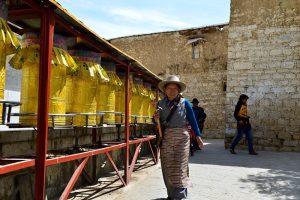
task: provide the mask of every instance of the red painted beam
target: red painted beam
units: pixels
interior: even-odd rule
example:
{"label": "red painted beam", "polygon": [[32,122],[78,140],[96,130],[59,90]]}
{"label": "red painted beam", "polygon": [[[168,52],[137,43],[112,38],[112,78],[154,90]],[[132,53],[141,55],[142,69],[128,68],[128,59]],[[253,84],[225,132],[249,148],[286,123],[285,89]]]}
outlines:
{"label": "red painted beam", "polygon": [[129,141],[130,146],[131,144],[135,144],[139,143],[144,142],[155,139],[156,137],[154,134],[153,136],[149,136],[145,138],[138,139]]}
{"label": "red painted beam", "polygon": [[37,144],[36,170],[36,200],[43,200],[45,197],[46,166],[46,158],[48,139],[48,121],[49,99],[50,87],[51,67],[52,49],[53,45],[54,25],[54,16],[52,11],[46,8],[42,14],[41,22],[40,45],[40,55],[39,78],[38,103],[37,129],[38,131],[36,144]]}
{"label": "red painted beam", "polygon": [[40,18],[40,14],[35,10],[31,8],[26,8],[28,9],[19,9],[9,10],[8,15],[9,22],[10,21],[14,21],[22,19],[23,21],[23,19],[27,19]]}
{"label": "red painted beam", "polygon": [[30,159],[32,160],[21,161],[9,164],[3,165],[0,166],[0,175],[3,174],[9,173],[15,171],[26,168],[33,167],[35,165],[35,161],[34,159]]}
{"label": "red painted beam", "polygon": [[154,163],[157,164],[157,160],[152,147],[150,140],[147,141],[152,155]]}
{"label": "red painted beam", "polygon": [[[83,167],[83,172],[82,170],[85,179],[91,184],[93,183],[93,178],[89,175],[88,171],[84,168]],[[75,162],[78,168],[79,164],[80,166],[80,161],[78,160],[75,161]]]}
{"label": "red painted beam", "polygon": [[136,149],[135,152],[133,159],[130,166],[129,173],[129,177],[131,177],[133,171],[137,160],[139,153],[140,155],[141,148],[143,143],[140,143]]}
{"label": "red painted beam", "polygon": [[46,163],[48,167],[49,166],[54,165],[62,163],[67,162],[74,160],[80,159],[96,155],[107,152],[118,149],[120,149],[126,146],[126,144],[124,143],[121,144],[96,150],[89,151],[87,152],[79,153],[71,155],[58,157],[57,158],[47,159]]}
{"label": "red painted beam", "polygon": [[67,199],[75,184],[79,177],[87,162],[89,158],[90,157],[88,157],[84,159],[75,171],[67,185],[63,193],[60,198],[60,200],[65,200]]}
{"label": "red painted beam", "polygon": [[118,169],[109,153],[110,152],[106,152],[106,156],[107,156],[111,163],[119,178],[125,187],[126,185],[126,184],[123,178],[122,179],[122,175],[121,175],[119,170]]}
{"label": "red painted beam", "polygon": [[126,70],[125,90],[125,128],[125,140],[126,144],[125,155],[125,165],[124,163],[125,169],[124,167],[125,181],[127,185],[129,182],[129,176],[128,172],[129,168],[129,137],[130,133],[129,114],[129,109],[130,91],[130,83],[129,79],[131,64],[129,64]]}

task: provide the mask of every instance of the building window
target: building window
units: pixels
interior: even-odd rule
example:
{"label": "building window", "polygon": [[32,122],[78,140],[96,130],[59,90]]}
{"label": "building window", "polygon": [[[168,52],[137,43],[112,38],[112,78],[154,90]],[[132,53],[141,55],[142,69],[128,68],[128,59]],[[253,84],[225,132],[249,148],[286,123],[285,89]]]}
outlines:
{"label": "building window", "polygon": [[223,82],[223,91],[226,92],[227,90],[227,83],[225,82]]}
{"label": "building window", "polygon": [[199,42],[195,43],[192,43],[192,59],[196,59],[200,58],[200,45],[197,43]]}

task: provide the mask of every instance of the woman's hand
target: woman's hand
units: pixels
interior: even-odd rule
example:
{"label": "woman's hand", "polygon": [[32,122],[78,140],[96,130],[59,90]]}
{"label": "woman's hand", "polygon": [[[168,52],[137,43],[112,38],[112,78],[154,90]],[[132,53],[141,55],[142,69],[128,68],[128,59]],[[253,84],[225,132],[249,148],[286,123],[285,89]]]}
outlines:
{"label": "woman's hand", "polygon": [[155,122],[159,121],[160,117],[159,112],[159,110],[158,110],[154,113],[153,118],[155,121]]}
{"label": "woman's hand", "polygon": [[204,145],[202,140],[200,136],[196,136],[196,138],[198,145],[200,149],[203,149]]}

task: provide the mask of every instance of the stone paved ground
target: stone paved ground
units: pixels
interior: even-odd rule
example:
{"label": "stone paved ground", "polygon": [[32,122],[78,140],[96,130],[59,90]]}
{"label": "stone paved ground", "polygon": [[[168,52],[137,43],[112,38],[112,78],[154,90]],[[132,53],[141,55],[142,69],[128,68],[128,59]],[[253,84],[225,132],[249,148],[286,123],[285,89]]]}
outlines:
{"label": "stone paved ground", "polygon": [[[273,152],[261,151],[258,156],[249,155],[246,151],[239,150],[237,155],[231,155],[228,151],[224,150],[223,144],[223,140],[208,140],[204,150],[195,154],[190,160],[190,174],[192,185],[189,191],[191,200],[240,200],[244,199],[251,200],[283,200],[287,199],[300,200],[300,153],[286,152]],[[128,186],[104,195],[87,198],[85,199],[91,199],[138,200],[157,200],[166,198],[166,191],[162,178],[160,165],[156,165],[134,173],[134,178]]]}

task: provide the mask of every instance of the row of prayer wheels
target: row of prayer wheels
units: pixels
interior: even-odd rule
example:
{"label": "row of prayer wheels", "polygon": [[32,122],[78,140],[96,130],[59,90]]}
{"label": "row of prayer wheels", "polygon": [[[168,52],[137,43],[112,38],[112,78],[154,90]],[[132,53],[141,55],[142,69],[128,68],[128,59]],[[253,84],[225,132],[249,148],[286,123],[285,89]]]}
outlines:
{"label": "row of prayer wheels", "polygon": [[[124,123],[125,103],[125,90],[124,86],[125,78],[124,74],[117,74],[113,62],[101,62],[100,54],[90,51],[80,49],[72,50],[67,50],[67,43],[65,38],[59,35],[54,35],[53,43],[51,68],[49,112],[53,117],[49,117],[49,126],[53,125],[58,126],[68,125],[83,126],[87,125],[91,126],[102,123],[111,124],[120,123]],[[16,53],[9,62],[13,68],[22,70],[21,91],[21,104],[19,121],[22,126],[36,126],[37,122],[38,91],[39,63],[39,34],[35,33],[27,33],[22,36],[22,48],[17,49]],[[129,102],[130,123],[152,123],[151,119],[155,109],[154,103],[155,99],[155,94],[151,89],[151,85],[147,83],[143,83],[142,79],[135,78],[131,75],[131,93]],[[63,114],[74,113],[72,117]]]}

